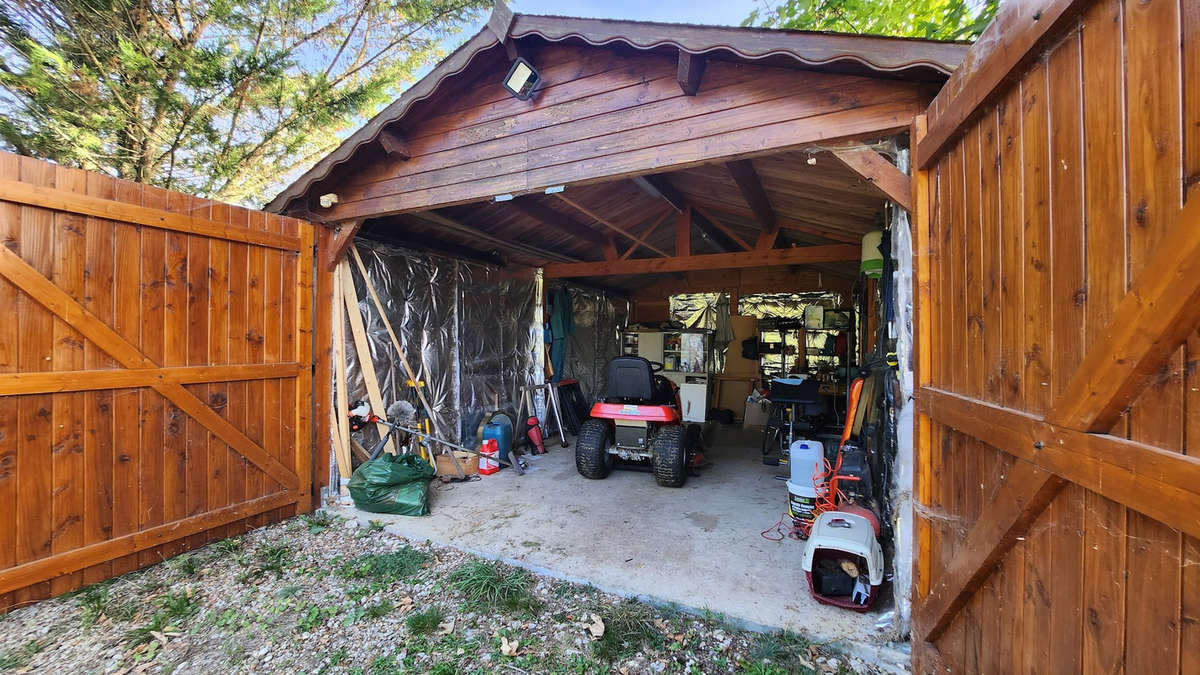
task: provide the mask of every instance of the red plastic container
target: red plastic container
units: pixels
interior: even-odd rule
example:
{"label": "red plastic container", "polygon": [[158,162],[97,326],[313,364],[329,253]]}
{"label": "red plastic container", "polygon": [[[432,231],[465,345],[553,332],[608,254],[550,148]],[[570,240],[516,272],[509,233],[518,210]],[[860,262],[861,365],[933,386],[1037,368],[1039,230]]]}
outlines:
{"label": "red plastic container", "polygon": [[479,469],[479,473],[483,475],[489,475],[500,471],[500,465],[498,461],[499,451],[498,445],[496,439],[486,439],[482,444],[480,448]]}

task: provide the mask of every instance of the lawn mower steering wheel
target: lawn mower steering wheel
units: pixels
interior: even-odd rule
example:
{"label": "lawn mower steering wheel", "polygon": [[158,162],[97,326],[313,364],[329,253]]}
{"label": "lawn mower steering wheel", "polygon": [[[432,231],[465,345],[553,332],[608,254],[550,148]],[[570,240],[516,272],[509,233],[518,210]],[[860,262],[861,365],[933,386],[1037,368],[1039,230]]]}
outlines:
{"label": "lawn mower steering wheel", "polygon": [[658,373],[663,371],[665,366],[660,362],[649,361],[650,367],[652,373]]}

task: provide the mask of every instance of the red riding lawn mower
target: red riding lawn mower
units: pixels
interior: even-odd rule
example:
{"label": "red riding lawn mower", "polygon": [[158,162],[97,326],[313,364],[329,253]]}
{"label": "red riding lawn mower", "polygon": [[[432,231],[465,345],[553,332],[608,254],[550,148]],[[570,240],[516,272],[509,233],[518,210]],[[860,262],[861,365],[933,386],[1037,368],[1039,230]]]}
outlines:
{"label": "red riding lawn mower", "polygon": [[658,374],[664,366],[636,356],[619,356],[608,363],[607,394],[604,400],[593,405],[590,418],[583,423],[575,443],[576,469],[585,478],[602,479],[608,476],[618,459],[630,462],[649,463],[658,484],[667,487],[682,487],[700,451],[700,426],[682,427],[678,394],[670,380]]}

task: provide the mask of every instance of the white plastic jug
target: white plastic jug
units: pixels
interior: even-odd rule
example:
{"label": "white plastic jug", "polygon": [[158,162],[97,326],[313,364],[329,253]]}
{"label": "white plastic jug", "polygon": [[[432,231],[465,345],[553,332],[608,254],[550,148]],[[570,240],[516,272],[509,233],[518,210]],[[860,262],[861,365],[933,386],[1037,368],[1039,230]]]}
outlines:
{"label": "white plastic jug", "polygon": [[821,440],[795,440],[790,446],[789,459],[791,470],[790,483],[803,488],[814,489],[815,484],[814,477],[824,472],[824,449]]}

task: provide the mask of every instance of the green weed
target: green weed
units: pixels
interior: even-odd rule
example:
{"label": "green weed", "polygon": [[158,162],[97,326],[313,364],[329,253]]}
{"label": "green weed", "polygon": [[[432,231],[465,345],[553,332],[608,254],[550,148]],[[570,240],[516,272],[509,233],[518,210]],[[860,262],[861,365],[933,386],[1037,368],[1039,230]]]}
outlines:
{"label": "green weed", "polygon": [[200,609],[199,601],[189,592],[174,592],[160,597],[156,601],[159,607],[147,624],[133,629],[126,633],[126,642],[129,647],[134,648],[148,642],[152,641],[154,632],[162,632],[170,628],[183,628],[187,621],[196,615]]}
{"label": "green weed", "polygon": [[195,575],[200,570],[202,561],[197,554],[188,553],[177,556],[166,561],[168,568],[186,577],[190,577]]}
{"label": "green weed", "polygon": [[314,512],[301,515],[301,520],[307,527],[310,534],[317,534],[324,531],[336,523],[336,518],[331,514],[323,510],[319,510]]}
{"label": "green weed", "polygon": [[48,640],[33,639],[27,641],[0,654],[0,670],[11,670],[24,667],[39,653],[43,651],[49,644]]}
{"label": "green weed", "polygon": [[322,625],[330,618],[338,613],[338,608],[334,607],[321,607],[314,605],[301,615],[297,623],[297,629],[301,632],[308,632]]}
{"label": "green weed", "polygon": [[417,573],[430,558],[429,554],[405,545],[398,551],[382,554],[364,554],[342,564],[337,571],[338,575],[346,579],[365,579],[372,578],[387,581],[392,581],[407,578]]}
{"label": "green weed", "polygon": [[406,624],[410,632],[415,635],[428,634],[433,632],[444,620],[445,616],[444,611],[439,607],[433,606],[419,612],[411,613],[406,620]]}
{"label": "green weed", "polygon": [[655,614],[651,608],[644,604],[633,600],[625,600],[612,605],[598,607],[595,613],[601,617],[605,625],[605,631],[601,638],[592,642],[592,652],[595,657],[606,662],[618,661],[642,650],[645,645],[659,646],[663,641],[663,637],[654,624]]}
{"label": "green weed", "polygon": [[212,546],[215,552],[223,556],[228,556],[235,555],[241,552],[243,545],[241,537],[231,537],[215,542]]}
{"label": "green weed", "polygon": [[750,664],[746,664],[747,672],[752,672],[749,668],[756,665],[765,669],[756,671],[763,675],[779,672],[812,672],[806,665],[810,642],[806,638],[790,631],[779,632],[759,635],[749,653]]}
{"label": "green weed", "polygon": [[450,585],[470,603],[489,608],[497,608],[513,612],[523,611],[534,613],[540,609],[541,604],[530,591],[531,577],[525,570],[508,566],[498,562],[475,561],[465,563],[453,571],[448,578]]}

